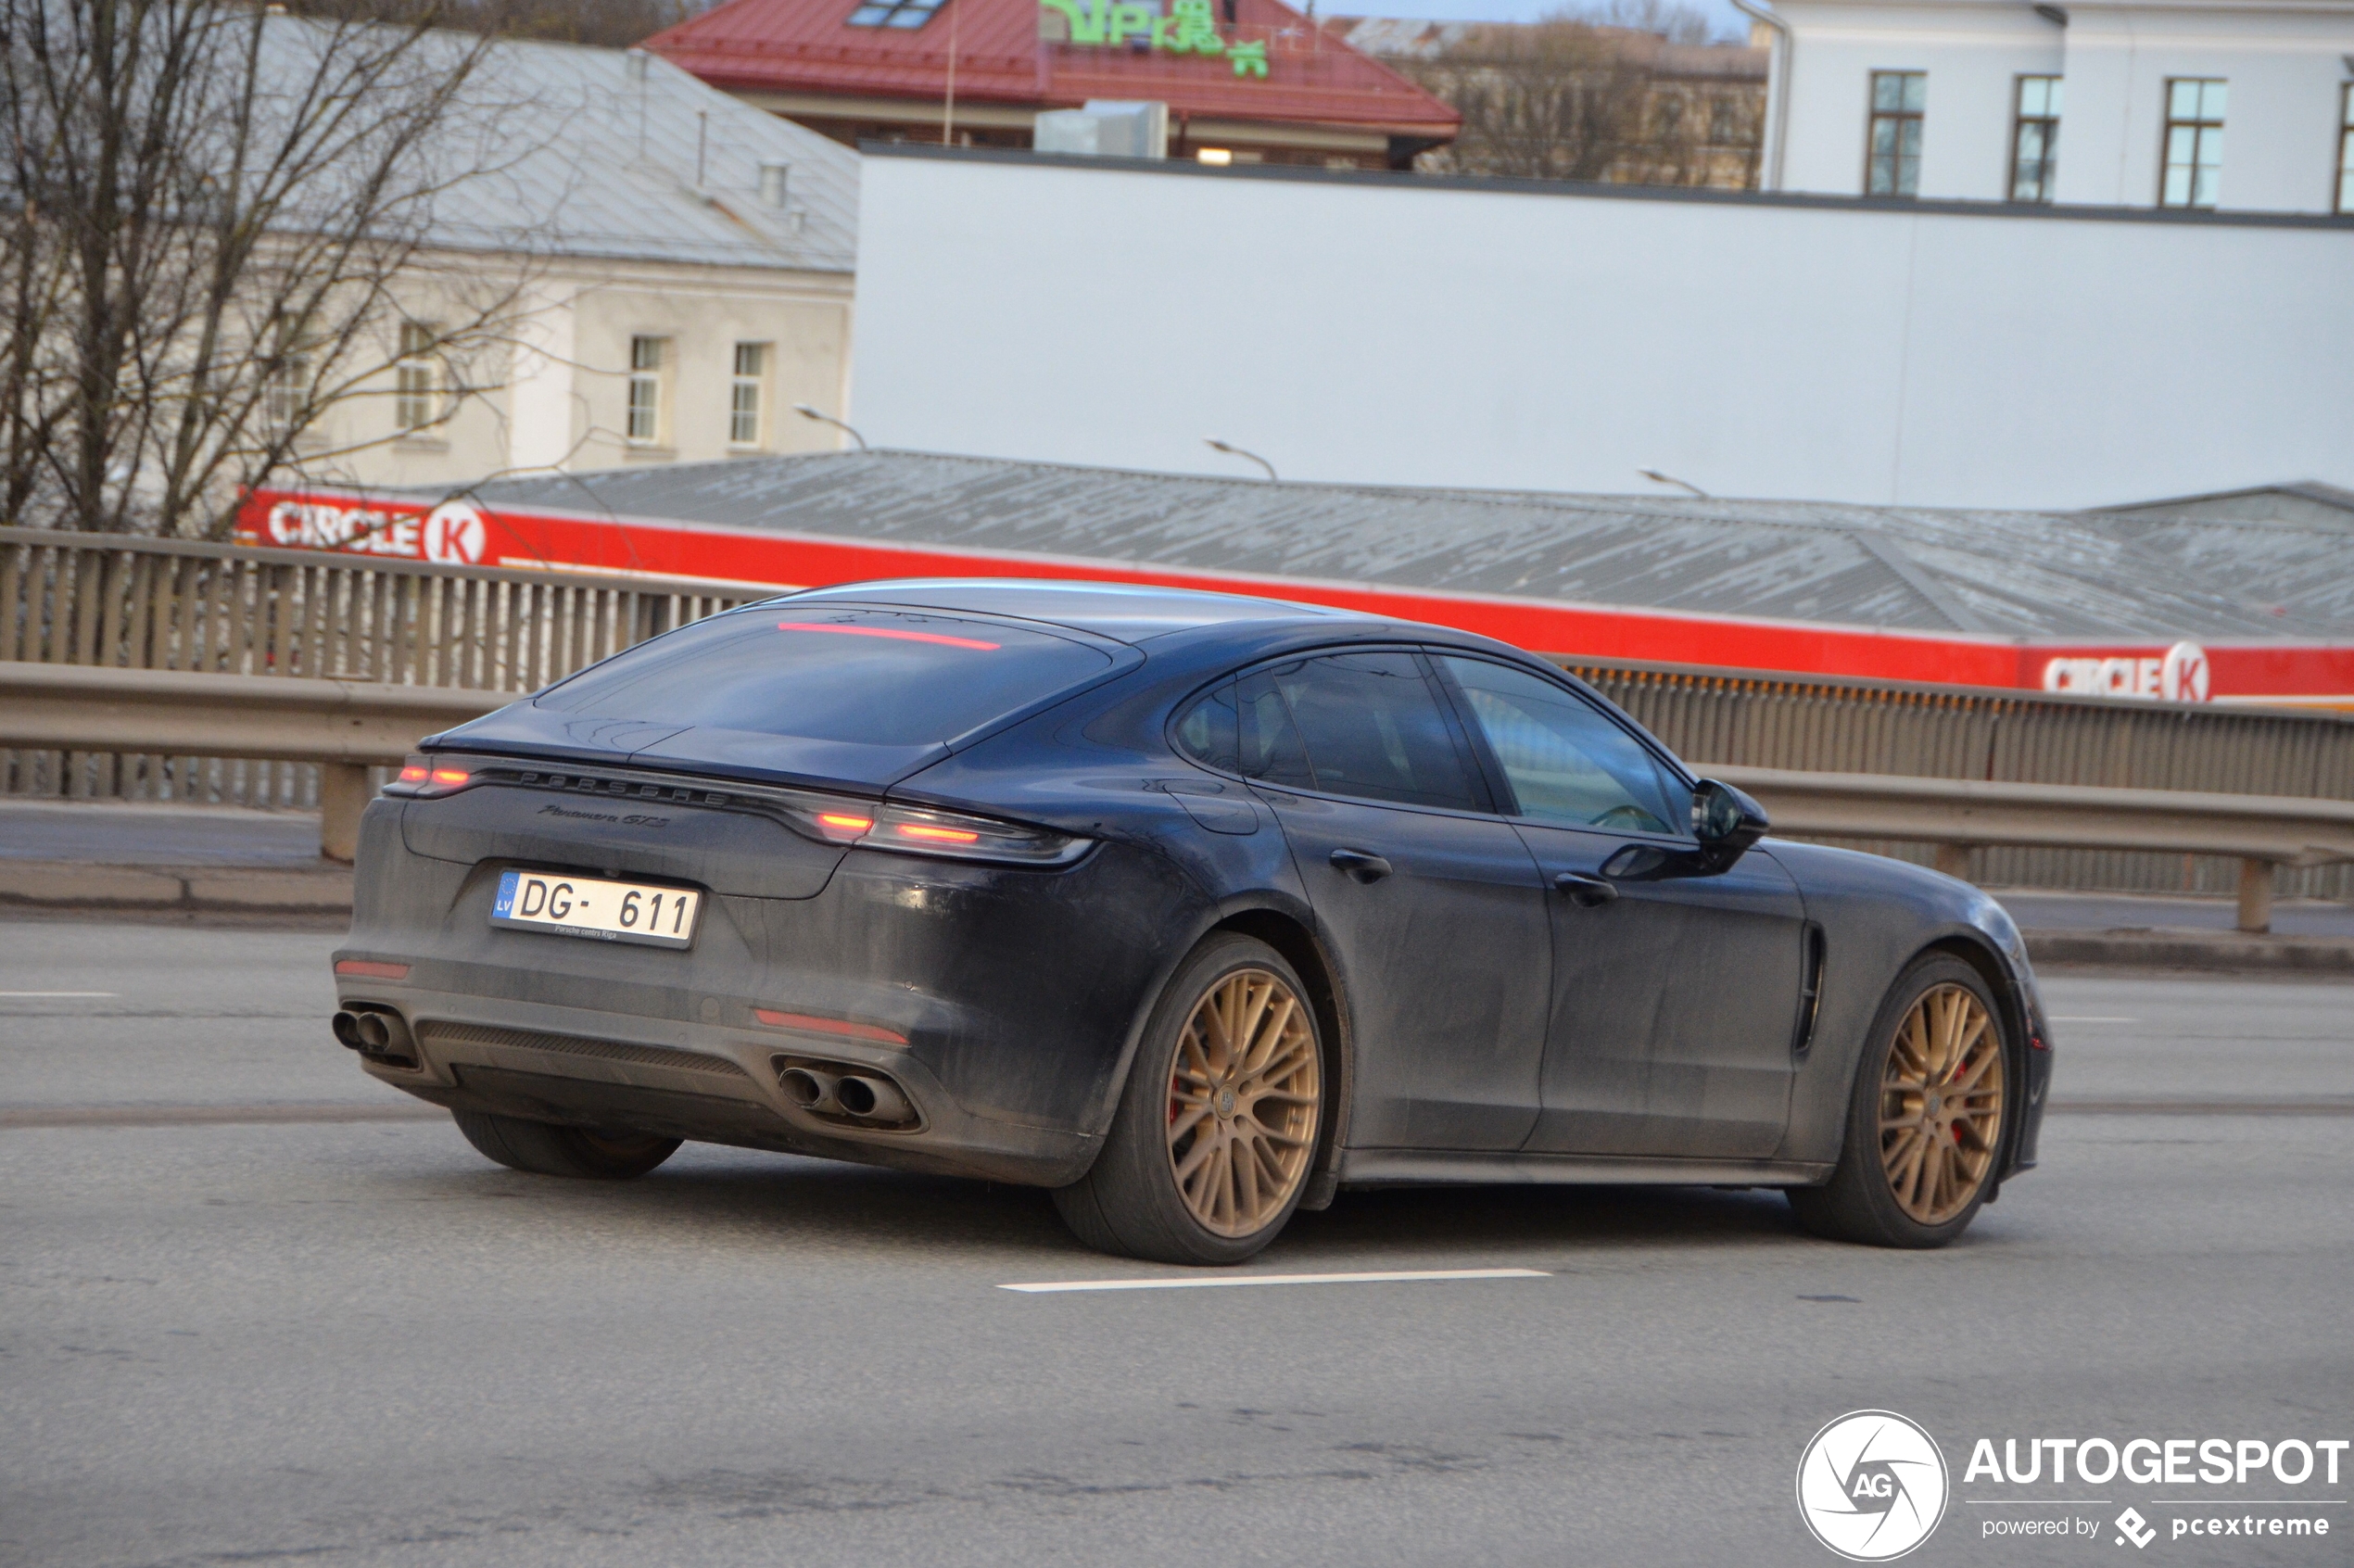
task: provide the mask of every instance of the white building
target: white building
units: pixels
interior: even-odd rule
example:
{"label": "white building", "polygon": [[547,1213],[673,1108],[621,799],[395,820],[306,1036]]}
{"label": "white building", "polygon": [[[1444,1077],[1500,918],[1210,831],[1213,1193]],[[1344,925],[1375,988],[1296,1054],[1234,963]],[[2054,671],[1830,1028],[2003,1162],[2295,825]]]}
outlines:
{"label": "white building", "polygon": [[1773,44],[1764,188],[1839,195],[2303,213],[2354,213],[2354,0],[1736,0]]}
{"label": "white building", "polygon": [[1714,494],[1951,507],[2061,509],[2303,479],[2354,483],[2354,219],[2261,213],[2208,214],[1801,196],[1205,167],[1177,160],[1062,160],[908,146],[868,152],[862,172],[856,423],[878,447],[1171,472],[1252,473],[1205,436],[1260,455],[1287,480],[1586,492],[1660,490],[1652,470]]}
{"label": "white building", "polygon": [[637,52],[518,41],[500,44],[479,75],[508,101],[486,146],[452,147],[484,170],[440,193],[424,247],[394,286],[399,312],[382,322],[381,368],[328,404],[297,444],[296,481],[374,487],[449,485],[515,471],[592,469],[836,448],[841,434],[791,413],[801,402],[839,417],[846,412],[859,155],[819,134],[739,102],[659,58]]}

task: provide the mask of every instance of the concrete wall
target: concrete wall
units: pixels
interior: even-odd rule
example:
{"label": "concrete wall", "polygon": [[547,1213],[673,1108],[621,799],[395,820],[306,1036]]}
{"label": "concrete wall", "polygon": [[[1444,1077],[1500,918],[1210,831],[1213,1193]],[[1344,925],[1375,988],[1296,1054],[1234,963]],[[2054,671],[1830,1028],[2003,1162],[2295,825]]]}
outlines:
{"label": "concrete wall", "polygon": [[1998,201],[2006,196],[2016,76],[2063,75],[2057,201],[2154,208],[2158,199],[2166,82],[2175,77],[2223,78],[2230,86],[2219,206],[2225,210],[2328,213],[2334,207],[2341,96],[2354,48],[2354,4],[2268,5],[2259,0],[2210,6],[2087,0],[2068,6],[2064,27],[2011,0],[1776,0],[1793,34],[1784,77],[1773,85],[1788,112],[1781,189],[1849,196],[1863,192],[1870,72],[1917,70],[1928,73],[1920,196]]}
{"label": "concrete wall", "polygon": [[1201,445],[1213,434],[1265,454],[1287,477],[1618,493],[1653,489],[1636,471],[1657,467],[1716,494],[1972,506],[2069,507],[2305,477],[2354,485],[2354,224],[1959,214],[1734,197],[1660,199],[1387,179],[1047,165],[1011,154],[867,157],[862,213],[854,420],[877,445],[1180,472],[1253,473]]}

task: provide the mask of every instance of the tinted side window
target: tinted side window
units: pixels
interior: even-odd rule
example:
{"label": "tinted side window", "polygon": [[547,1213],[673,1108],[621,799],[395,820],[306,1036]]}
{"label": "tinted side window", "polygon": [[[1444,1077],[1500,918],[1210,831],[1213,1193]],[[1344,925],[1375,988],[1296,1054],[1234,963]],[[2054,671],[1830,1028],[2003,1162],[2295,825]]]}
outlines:
{"label": "tinted side window", "polygon": [[1684,832],[1689,822],[1689,798],[1632,737],[1576,694],[1525,672],[1478,660],[1441,656],[1441,661],[1464,693],[1469,708],[1505,772],[1523,816],[1542,821],[1662,834]]}
{"label": "tinted side window", "polygon": [[1228,773],[1242,773],[1234,687],[1230,680],[1196,701],[1176,721],[1173,733],[1177,749],[1184,755],[1210,768]]}
{"label": "tinted side window", "polygon": [[1297,727],[1317,790],[1362,798],[1469,810],[1483,808],[1431,684],[1414,656],[1393,651],[1321,655],[1268,671]]}
{"label": "tinted side window", "polygon": [[1236,688],[1241,773],[1246,777],[1272,784],[1311,789],[1317,785],[1308,765],[1306,752],[1285,701],[1270,671],[1245,676]]}
{"label": "tinted side window", "polygon": [[1107,654],[1069,639],[1007,624],[931,613],[795,605],[788,600],[711,617],[627,650],[563,682],[534,700],[540,707],[584,715],[653,720],[826,740],[902,745],[944,741],[1103,673],[1112,663]]}

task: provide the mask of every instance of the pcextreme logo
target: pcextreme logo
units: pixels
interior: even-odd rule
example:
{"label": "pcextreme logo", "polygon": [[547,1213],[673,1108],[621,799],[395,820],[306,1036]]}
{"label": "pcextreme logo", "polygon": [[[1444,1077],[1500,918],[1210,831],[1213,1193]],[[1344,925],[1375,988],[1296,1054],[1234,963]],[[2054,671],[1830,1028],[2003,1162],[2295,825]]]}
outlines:
{"label": "pcextreme logo", "polygon": [[1828,1423],[1807,1443],[1798,1468],[1796,1486],[1799,1511],[1809,1530],[1828,1549],[1852,1562],[1877,1562],[1901,1558],[1928,1539],[1942,1520],[1949,1497],[1949,1474],[1938,1445],[1922,1427],[1896,1412],[1877,1410],[1850,1412]]}

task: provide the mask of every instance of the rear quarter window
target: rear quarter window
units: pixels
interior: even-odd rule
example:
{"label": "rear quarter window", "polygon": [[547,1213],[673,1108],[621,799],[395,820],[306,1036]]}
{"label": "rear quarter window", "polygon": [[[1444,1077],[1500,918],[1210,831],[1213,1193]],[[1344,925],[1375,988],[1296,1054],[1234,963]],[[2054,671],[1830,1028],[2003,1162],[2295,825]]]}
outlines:
{"label": "rear quarter window", "polygon": [[1082,684],[1109,670],[1113,659],[1096,647],[1034,628],[941,613],[800,607],[788,601],[715,616],[626,651],[559,684],[535,700],[543,708],[582,716],[630,719],[872,745],[917,745],[948,741],[1023,707]]}

